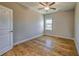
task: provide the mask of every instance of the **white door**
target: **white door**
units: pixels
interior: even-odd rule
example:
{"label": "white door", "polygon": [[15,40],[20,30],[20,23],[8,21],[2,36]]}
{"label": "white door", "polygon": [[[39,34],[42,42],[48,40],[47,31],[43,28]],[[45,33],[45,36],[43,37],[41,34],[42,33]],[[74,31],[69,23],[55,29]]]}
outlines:
{"label": "white door", "polygon": [[6,52],[12,48],[13,46],[13,19],[12,21],[13,18],[13,14],[12,16],[13,12],[11,9],[10,9],[0,5],[0,55],[4,54]]}

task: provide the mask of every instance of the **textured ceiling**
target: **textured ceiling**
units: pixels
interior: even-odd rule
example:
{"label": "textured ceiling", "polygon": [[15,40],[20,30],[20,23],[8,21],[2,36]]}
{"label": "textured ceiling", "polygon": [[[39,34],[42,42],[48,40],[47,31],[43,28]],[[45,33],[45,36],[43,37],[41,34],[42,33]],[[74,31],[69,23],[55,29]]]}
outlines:
{"label": "textured ceiling", "polygon": [[44,7],[38,3],[40,2],[20,2],[18,3],[26,7],[30,8],[35,11],[43,14],[47,14],[59,11],[70,10],[70,9],[74,9],[76,2],[57,2],[53,5],[51,6],[54,7],[56,8],[56,10],[51,9],[47,11],[43,10],[39,10],[38,8]]}

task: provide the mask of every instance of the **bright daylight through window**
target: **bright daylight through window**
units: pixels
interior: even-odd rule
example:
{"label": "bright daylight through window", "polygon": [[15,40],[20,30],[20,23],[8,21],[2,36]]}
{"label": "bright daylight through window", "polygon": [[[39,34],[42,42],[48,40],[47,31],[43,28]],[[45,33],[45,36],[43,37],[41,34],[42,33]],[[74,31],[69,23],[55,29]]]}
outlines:
{"label": "bright daylight through window", "polygon": [[45,30],[52,30],[52,19],[46,19],[45,22]]}

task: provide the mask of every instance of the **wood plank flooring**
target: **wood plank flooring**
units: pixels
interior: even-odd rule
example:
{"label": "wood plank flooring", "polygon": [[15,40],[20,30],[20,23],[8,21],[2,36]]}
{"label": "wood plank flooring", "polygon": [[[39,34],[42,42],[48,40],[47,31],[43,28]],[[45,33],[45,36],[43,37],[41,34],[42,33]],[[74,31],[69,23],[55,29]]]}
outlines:
{"label": "wood plank flooring", "polygon": [[55,37],[46,36],[43,36],[39,37],[35,39],[28,41],[18,45],[14,46],[14,48],[3,55],[4,56],[77,56],[77,54],[74,42],[73,40],[66,39]]}

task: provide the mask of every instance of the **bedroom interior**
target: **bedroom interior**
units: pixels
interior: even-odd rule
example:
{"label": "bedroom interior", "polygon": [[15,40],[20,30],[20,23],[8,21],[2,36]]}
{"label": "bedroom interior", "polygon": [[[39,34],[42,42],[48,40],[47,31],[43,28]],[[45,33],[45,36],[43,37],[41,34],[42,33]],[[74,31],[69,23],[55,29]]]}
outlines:
{"label": "bedroom interior", "polygon": [[78,56],[79,54],[79,23],[79,7],[79,3],[77,2],[0,2],[0,55],[3,56]]}

